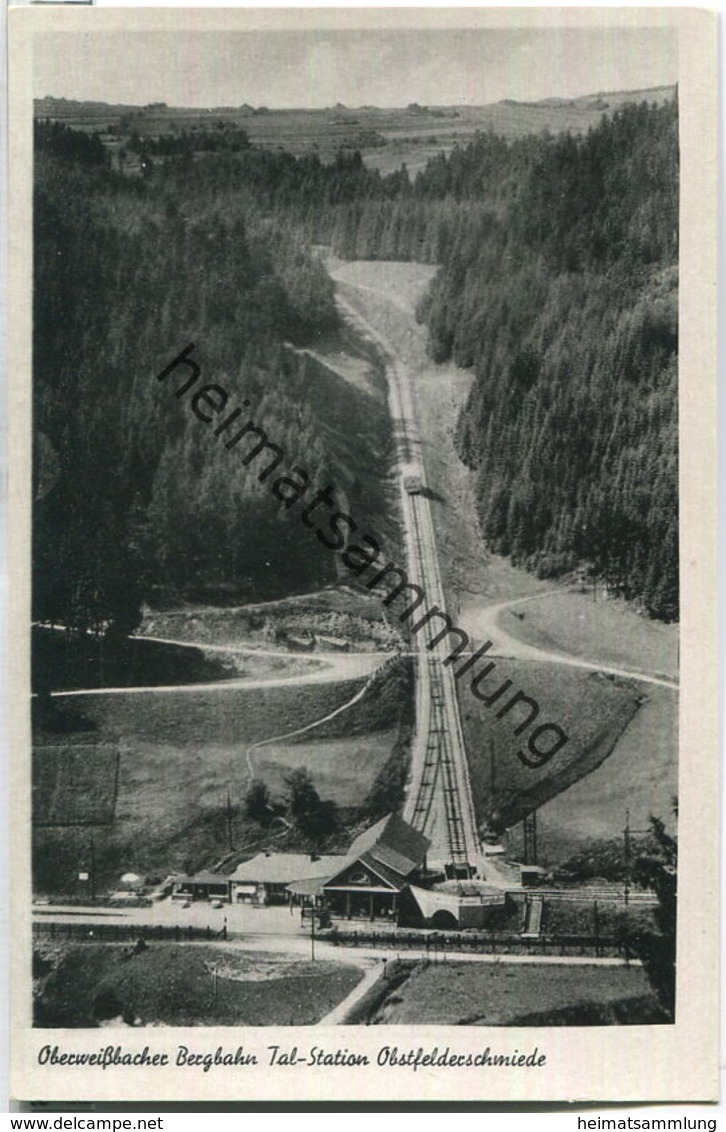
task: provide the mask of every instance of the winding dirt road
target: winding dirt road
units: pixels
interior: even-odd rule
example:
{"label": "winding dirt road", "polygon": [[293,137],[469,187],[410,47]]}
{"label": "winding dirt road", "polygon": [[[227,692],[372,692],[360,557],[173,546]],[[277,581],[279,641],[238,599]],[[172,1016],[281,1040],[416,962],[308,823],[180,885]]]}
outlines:
{"label": "winding dirt road", "polygon": [[[518,639],[501,626],[498,616],[507,609],[554,594],[561,595],[562,589],[555,589],[504,601],[477,609],[470,622],[476,626],[476,636],[493,640],[493,647],[489,652],[489,656],[552,663],[610,674],[668,688],[676,691],[680,688],[678,682],[664,677],[629,668],[614,667],[596,660],[588,661],[564,652],[544,650]],[[462,615],[462,623],[467,621]]]}
{"label": "winding dirt road", "polygon": [[346,702],[327,714],[312,722],[301,727],[279,735],[272,736],[256,742],[248,747],[246,751],[246,762],[248,770],[247,786],[251,785],[255,777],[255,773],[252,759],[254,751],[277,742],[281,742],[304,734],[335,718],[349,709],[362,699],[368,691],[373,680],[374,672],[360,689]]}
{"label": "winding dirt road", "polygon": [[304,661],[311,664],[311,670],[286,676],[246,677],[232,678],[228,680],[185,684],[93,688],[56,691],[51,693],[54,698],[124,694],[183,693],[189,694],[212,690],[224,692],[347,681],[371,676],[396,653],[385,652],[345,654],[333,653],[299,653],[267,650],[244,646],[219,645],[148,636],[133,638],[210,652],[281,658],[293,661]]}

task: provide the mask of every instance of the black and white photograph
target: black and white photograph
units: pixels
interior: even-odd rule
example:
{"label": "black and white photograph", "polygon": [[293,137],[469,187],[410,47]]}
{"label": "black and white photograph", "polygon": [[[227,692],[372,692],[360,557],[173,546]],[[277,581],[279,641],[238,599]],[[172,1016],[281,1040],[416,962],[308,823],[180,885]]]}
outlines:
{"label": "black and white photograph", "polygon": [[[683,637],[685,562],[705,608],[711,599],[707,546],[710,422],[702,430],[702,513],[685,503],[684,413],[715,395],[715,372],[700,371],[685,397],[678,338],[683,334],[683,106],[695,97],[692,67],[684,68],[684,21],[658,9],[578,18],[402,12],[216,13],[192,10],[127,16],[93,10],[25,12],[29,44],[23,78],[33,104],[28,168],[27,431],[26,560],[27,750],[15,767],[28,879],[22,895],[23,1004],[36,1074],[79,1079],[87,1071],[126,1082],[177,1066],[205,1087],[244,1090],[289,1067],[315,1078],[375,1070],[384,1092],[396,1074],[468,1074],[468,1090],[497,1075],[539,1092],[553,1060],[549,1042],[659,1042],[699,1012],[710,1035],[708,946],[684,944],[679,844],[695,859],[716,827],[712,807],[717,751],[687,732],[712,681],[707,639],[684,724],[681,665],[694,663],[694,635]],[[705,871],[699,904],[690,903],[716,933],[717,892]],[[709,1056],[692,1086],[709,1099]]]}

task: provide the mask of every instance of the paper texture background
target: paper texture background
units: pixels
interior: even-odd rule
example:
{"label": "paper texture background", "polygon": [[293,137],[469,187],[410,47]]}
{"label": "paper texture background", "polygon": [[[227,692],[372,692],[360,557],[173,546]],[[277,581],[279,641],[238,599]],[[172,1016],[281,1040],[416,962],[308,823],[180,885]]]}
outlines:
{"label": "paper texture background", "polygon": [[[716,19],[710,12],[682,9],[535,9],[242,11],[238,10],[106,10],[36,8],[10,10],[10,449],[11,569],[10,576],[11,670],[10,702],[12,831],[12,1095],[19,1100],[333,1100],[662,1101],[713,1100],[717,1090],[718,936],[718,795],[716,611]],[[46,29],[84,37],[114,31],[160,28],[187,36],[218,28],[305,27],[369,27],[666,26],[678,29],[681,156],[680,323],[681,679],[680,721],[678,1011],[674,1026],[523,1029],[450,1027],[366,1027],[255,1029],[33,1030],[30,1023],[31,949],[29,732],[29,574],[30,534],[32,98],[34,44]],[[382,1047],[476,1053],[489,1047],[496,1053],[540,1051],[547,1064],[535,1069],[380,1067],[375,1062]],[[168,1067],[100,1070],[38,1064],[39,1051],[49,1043],[67,1051],[95,1051],[108,1044],[170,1055]],[[320,1069],[269,1067],[268,1046],[368,1054],[369,1067]],[[174,1065],[180,1044],[202,1053],[243,1048],[259,1058],[256,1067],[200,1069]]]}

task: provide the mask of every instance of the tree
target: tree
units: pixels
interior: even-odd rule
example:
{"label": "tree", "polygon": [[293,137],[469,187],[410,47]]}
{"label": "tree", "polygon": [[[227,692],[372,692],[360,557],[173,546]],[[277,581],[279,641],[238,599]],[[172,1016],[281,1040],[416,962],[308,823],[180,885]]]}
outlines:
{"label": "tree", "polygon": [[320,798],[309,771],[304,767],[299,767],[290,772],[284,780],[287,791],[287,801],[290,814],[296,823],[317,808],[320,804]]}
{"label": "tree", "polygon": [[304,814],[298,822],[299,830],[314,843],[316,849],[320,849],[336,830],[338,825],[338,814],[336,804],[331,800],[319,800],[318,805],[313,809]]}
{"label": "tree", "polygon": [[274,815],[269,790],[265,783],[259,780],[254,780],[246,792],[244,802],[245,816],[261,825],[268,825]]}
{"label": "tree", "polygon": [[[658,898],[658,906],[655,913],[656,931],[637,931],[632,941],[661,1004],[671,1019],[675,1019],[677,897],[677,838],[667,833],[663,819],[651,816],[652,847],[635,858],[632,878],[639,884],[654,891]],[[673,800],[673,810],[677,816],[677,800]]]}
{"label": "tree", "polygon": [[321,800],[308,769],[300,766],[285,777],[285,784],[288,790],[288,801],[289,813],[299,831],[319,848],[335,831],[338,821],[337,808],[332,800]]}

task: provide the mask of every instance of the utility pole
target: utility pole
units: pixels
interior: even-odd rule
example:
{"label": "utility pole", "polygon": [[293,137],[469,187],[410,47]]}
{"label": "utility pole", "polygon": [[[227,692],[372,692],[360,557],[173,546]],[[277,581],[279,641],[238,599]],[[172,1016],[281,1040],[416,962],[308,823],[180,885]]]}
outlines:
{"label": "utility pole", "polygon": [[92,832],[90,843],[90,885],[91,899],[95,901],[96,889],[96,875],[95,852],[95,842],[93,833]]}
{"label": "utility pole", "polygon": [[311,961],[315,962],[315,910],[316,912],[315,903],[315,896],[313,896],[313,901],[311,907]]}
{"label": "utility pole", "polygon": [[626,909],[629,904],[630,876],[631,862],[631,842],[630,819],[629,809],[626,809],[626,822],[624,832],[624,864],[625,868],[624,889],[624,902]]}
{"label": "utility pole", "polygon": [[489,739],[490,759],[490,794],[492,805],[494,801],[495,787],[495,778],[496,774],[494,744],[491,735]]}
{"label": "utility pole", "polygon": [[650,832],[648,829],[638,828],[632,829],[630,823],[630,811],[626,808],[626,824],[623,832],[624,836],[624,869],[625,873],[624,888],[624,903],[626,907],[629,905],[630,893],[632,886],[632,835],[644,835]]}
{"label": "utility pole", "polygon": [[232,834],[232,819],[231,802],[229,790],[228,789],[226,797],[226,815],[227,833],[228,849],[230,852],[234,849]]}
{"label": "utility pole", "polygon": [[538,852],[537,849],[537,828],[536,811],[533,811],[525,817],[523,822],[524,844],[524,863],[528,865],[536,865]]}

